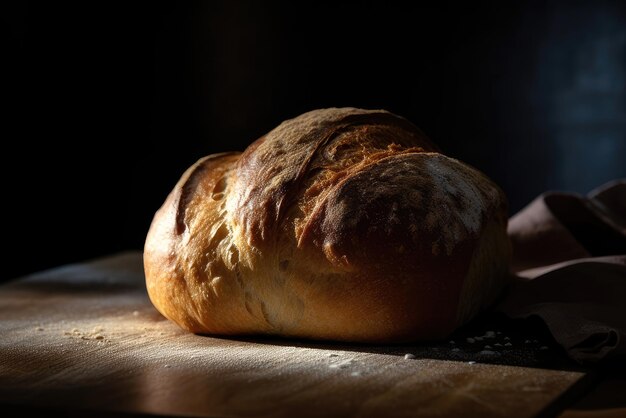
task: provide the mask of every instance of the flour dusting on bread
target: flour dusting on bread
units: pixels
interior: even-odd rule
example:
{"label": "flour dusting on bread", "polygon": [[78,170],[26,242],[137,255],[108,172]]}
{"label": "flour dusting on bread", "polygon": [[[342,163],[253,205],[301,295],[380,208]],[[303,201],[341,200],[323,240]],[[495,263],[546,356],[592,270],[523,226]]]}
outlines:
{"label": "flour dusting on bread", "polygon": [[432,253],[437,255],[441,247],[445,248],[446,254],[451,254],[456,244],[470,236],[476,238],[482,226],[492,193],[486,193],[477,184],[476,178],[477,174],[465,169],[459,161],[440,155],[434,155],[425,161],[425,168],[432,183],[432,193],[431,198],[434,210],[428,214],[428,226],[437,229],[440,233],[440,239],[433,244]]}

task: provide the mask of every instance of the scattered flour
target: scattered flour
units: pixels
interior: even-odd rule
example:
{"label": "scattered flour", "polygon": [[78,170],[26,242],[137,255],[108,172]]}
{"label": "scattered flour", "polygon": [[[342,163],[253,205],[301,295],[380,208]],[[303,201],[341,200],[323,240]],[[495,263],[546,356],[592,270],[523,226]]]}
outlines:
{"label": "scattered flour", "polygon": [[354,360],[352,359],[346,359],[335,363],[331,363],[328,368],[335,369],[344,369],[350,367],[353,363],[354,365]]}
{"label": "scattered flour", "polygon": [[68,336],[71,338],[78,338],[84,340],[96,340],[102,342],[105,340],[105,336],[103,334],[104,328],[101,326],[96,326],[90,331],[82,331],[77,328],[73,328],[72,330],[68,331],[64,331],[64,335]]}

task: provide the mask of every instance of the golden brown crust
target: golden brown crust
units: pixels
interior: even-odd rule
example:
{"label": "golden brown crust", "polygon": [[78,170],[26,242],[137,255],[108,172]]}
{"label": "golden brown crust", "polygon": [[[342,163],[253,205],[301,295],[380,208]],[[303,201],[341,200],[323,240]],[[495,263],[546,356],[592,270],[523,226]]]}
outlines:
{"label": "golden brown crust", "polygon": [[381,342],[444,337],[494,299],[504,283],[509,250],[506,238],[506,201],[501,190],[479,171],[443,155],[413,124],[387,112],[347,108],[315,110],[285,122],[253,144],[242,154],[222,154],[205,158],[187,171],[156,216],[146,242],[145,265],[149,296],[157,308],[166,316],[193,332],[224,334],[265,333],[320,339]]}

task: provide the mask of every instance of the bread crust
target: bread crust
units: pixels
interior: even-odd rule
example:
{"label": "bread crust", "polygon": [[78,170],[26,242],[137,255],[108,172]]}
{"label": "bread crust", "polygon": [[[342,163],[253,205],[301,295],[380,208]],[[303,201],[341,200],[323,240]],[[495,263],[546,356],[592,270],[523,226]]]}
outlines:
{"label": "bread crust", "polygon": [[144,259],[148,292],[153,303],[163,315],[192,332],[223,335],[266,334],[317,339],[364,342],[397,342],[444,337],[494,300],[506,282],[510,249],[506,234],[507,212],[505,196],[497,186],[476,169],[444,155],[421,131],[404,119],[385,111],[346,108],[316,110],[285,122],[240,153],[215,154],[198,161],[182,177],[154,219],[146,241]]}

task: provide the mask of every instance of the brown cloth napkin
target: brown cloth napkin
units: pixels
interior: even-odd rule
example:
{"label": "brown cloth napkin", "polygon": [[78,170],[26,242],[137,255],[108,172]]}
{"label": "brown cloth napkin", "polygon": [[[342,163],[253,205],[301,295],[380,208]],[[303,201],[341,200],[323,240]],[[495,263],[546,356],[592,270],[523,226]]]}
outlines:
{"label": "brown cloth napkin", "polygon": [[626,360],[626,179],[608,183],[590,192],[587,196],[558,192],[545,192],[510,219],[508,232],[513,246],[512,269],[516,276],[507,293],[495,309],[513,318],[539,317],[545,322],[553,337],[566,351],[571,358],[580,363],[595,362],[604,359]]}

